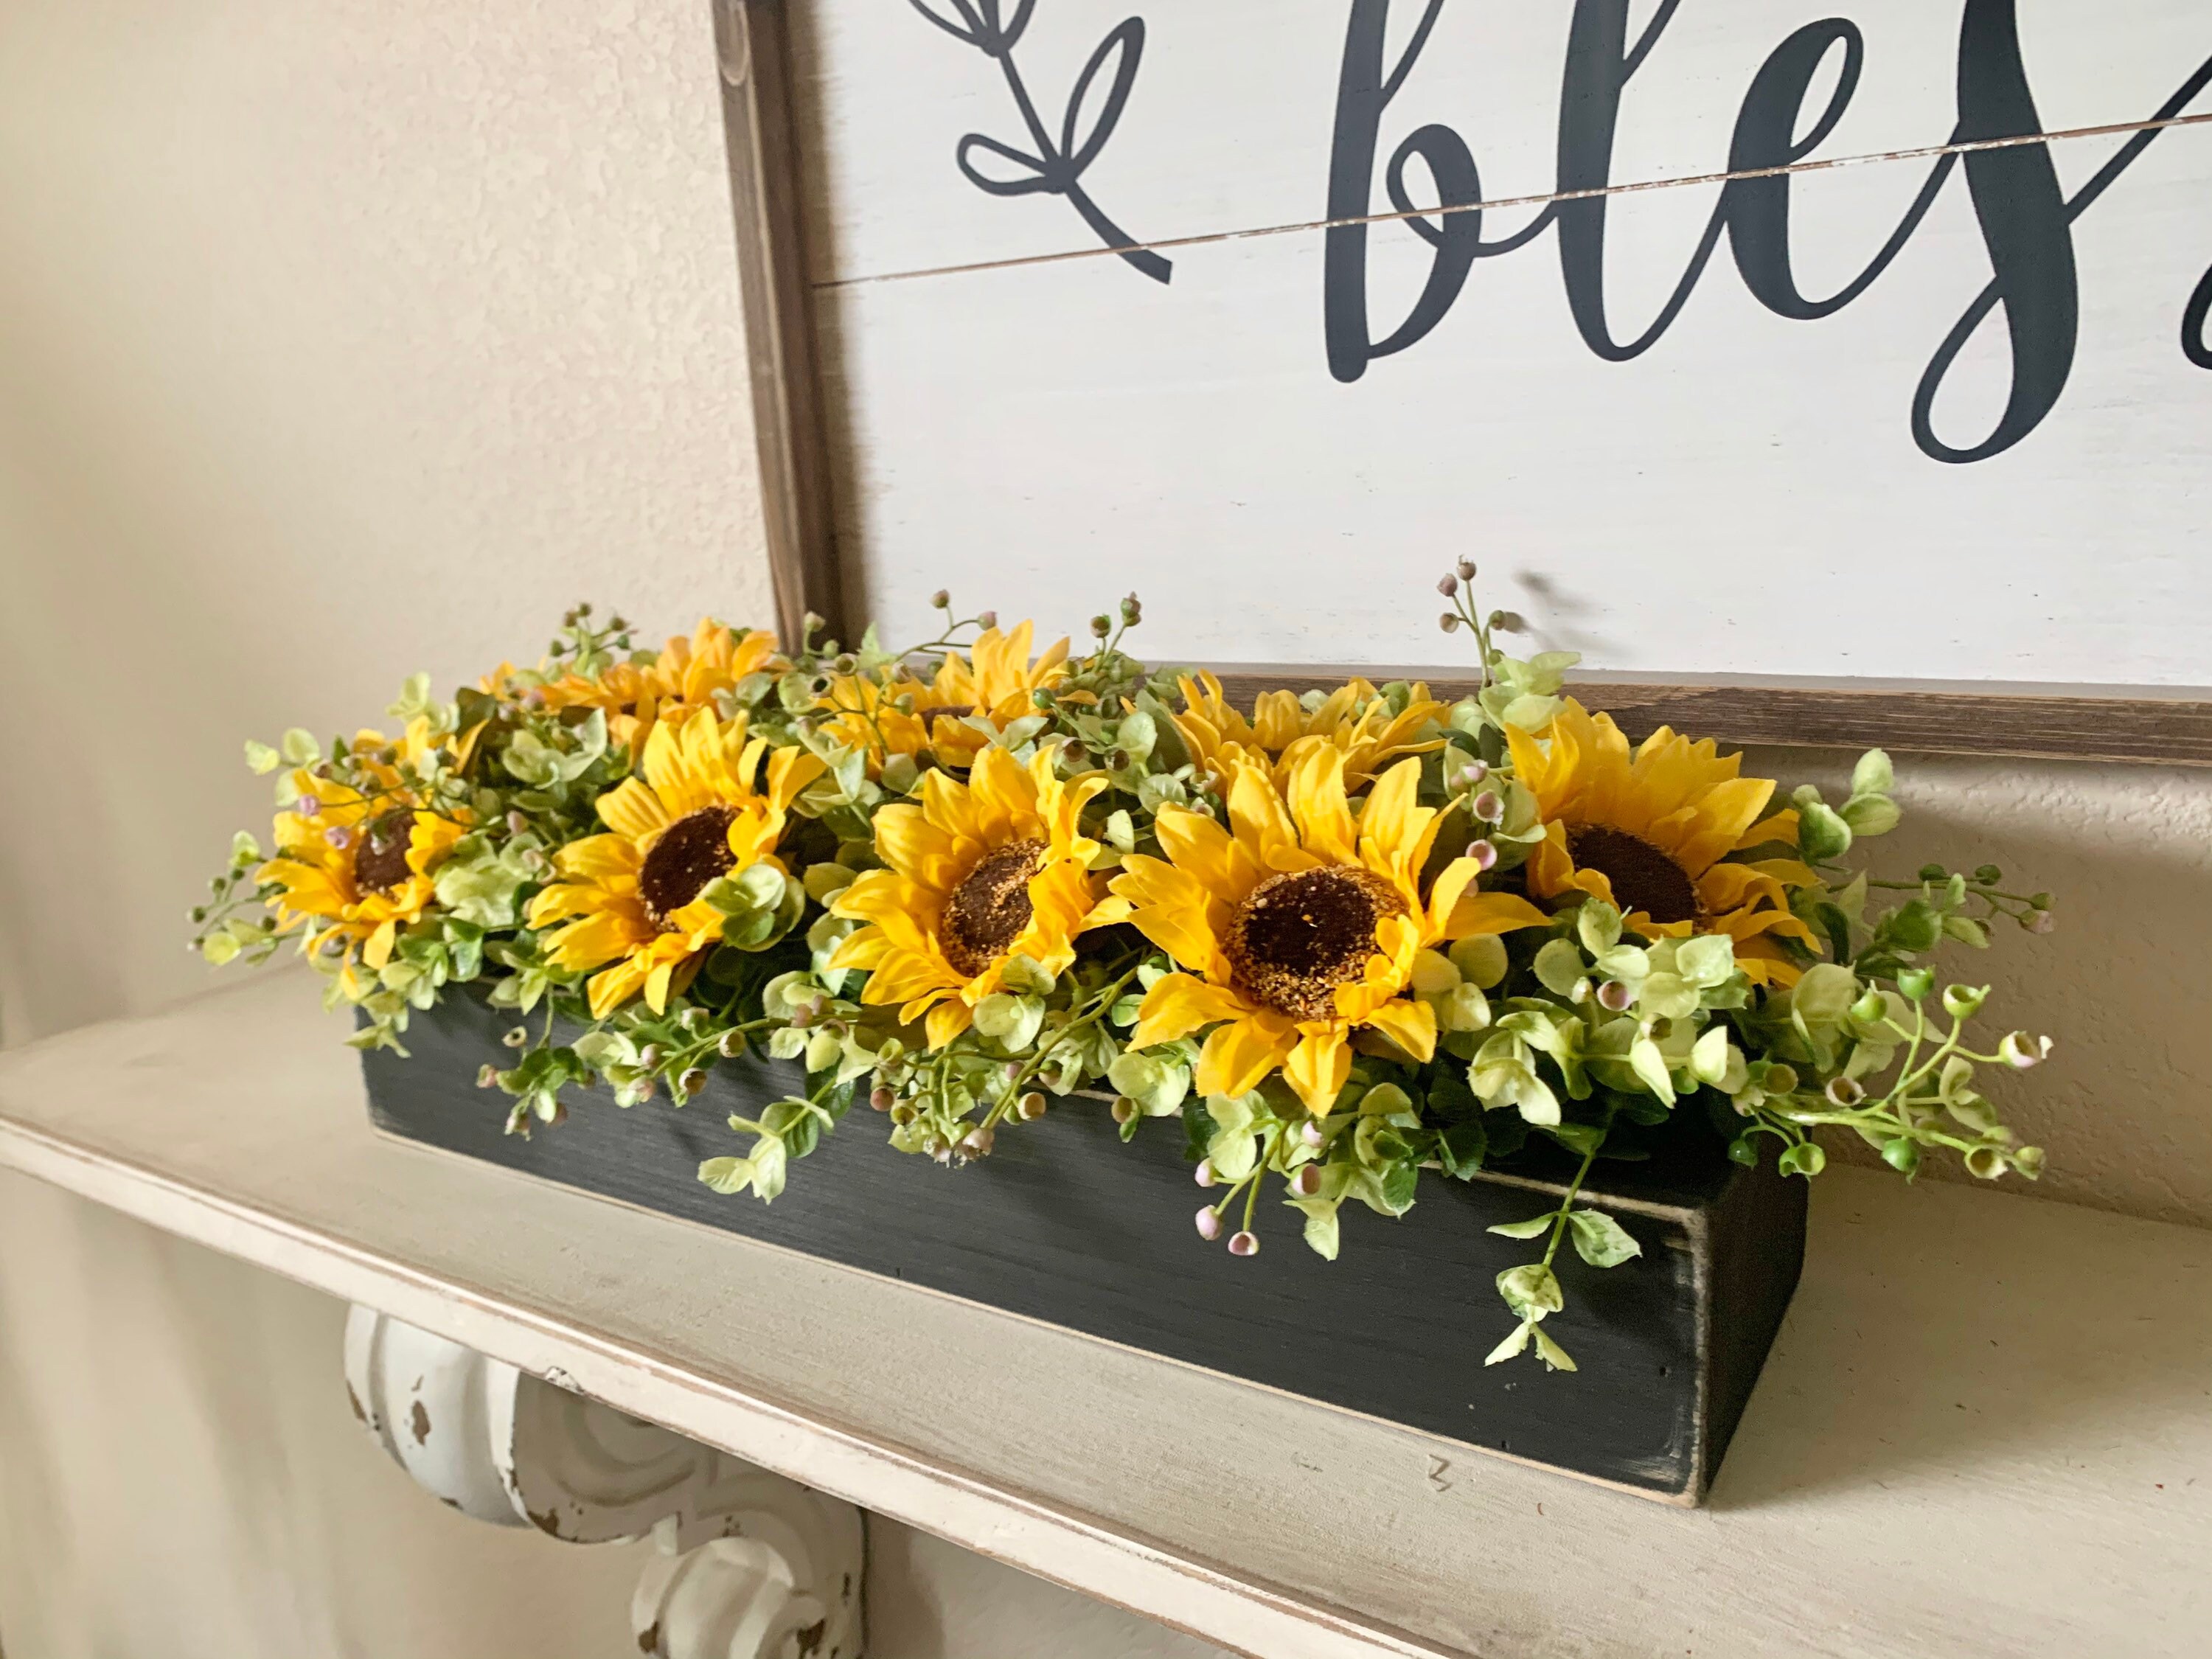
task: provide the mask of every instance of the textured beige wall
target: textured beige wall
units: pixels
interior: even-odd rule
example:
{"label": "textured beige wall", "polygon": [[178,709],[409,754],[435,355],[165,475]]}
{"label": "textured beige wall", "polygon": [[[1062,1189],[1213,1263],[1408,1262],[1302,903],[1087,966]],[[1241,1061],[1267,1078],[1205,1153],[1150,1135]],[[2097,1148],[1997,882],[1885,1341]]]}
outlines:
{"label": "textured beige wall", "polygon": [[[329,731],[372,720],[416,666],[448,681],[536,650],[563,607],[590,595],[672,629],[708,608],[733,619],[769,616],[708,21],[690,0],[582,6],[284,3],[283,0],[15,0],[0,8],[0,703],[12,717],[0,817],[0,1021],[9,1041],[156,1004],[207,983],[182,948],[183,914],[234,827],[264,817],[267,789],[238,764],[240,738],[296,721]],[[295,1659],[305,1654],[404,1659],[634,1652],[625,1622],[635,1549],[579,1550],[461,1520],[415,1489],[354,1425],[342,1399],[339,1304],[12,1176],[0,1176],[0,1637],[12,1659]],[[1211,1650],[890,1524],[877,1526],[871,1589],[878,1659],[1026,1659],[1037,1653],[1195,1656]]]}

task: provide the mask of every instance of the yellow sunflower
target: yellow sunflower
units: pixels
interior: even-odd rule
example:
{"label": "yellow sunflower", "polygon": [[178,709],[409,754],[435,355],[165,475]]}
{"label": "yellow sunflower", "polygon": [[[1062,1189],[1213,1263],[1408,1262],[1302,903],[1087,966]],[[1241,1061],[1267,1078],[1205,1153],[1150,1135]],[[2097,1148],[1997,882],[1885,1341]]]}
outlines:
{"label": "yellow sunflower", "polygon": [[1448,713],[1444,704],[1430,698],[1425,684],[1415,684],[1404,711],[1394,715],[1376,685],[1358,678],[1332,691],[1313,711],[1307,710],[1296,694],[1285,690],[1262,693],[1249,721],[1228,701],[1218,679],[1208,671],[1179,680],[1186,709],[1171,717],[1195,759],[1218,779],[1228,780],[1240,758],[1273,768],[1277,786],[1285,787],[1299,757],[1311,747],[1327,745],[1343,754],[1347,782],[1363,783],[1393,759],[1442,747],[1443,738],[1428,732]]}
{"label": "yellow sunflower", "polygon": [[1344,753],[1329,744],[1310,745],[1295,763],[1286,790],[1249,757],[1236,762],[1227,796],[1229,826],[1188,809],[1163,808],[1156,829],[1168,860],[1127,857],[1112,890],[1132,904],[1129,920],[1185,969],[1160,979],[1146,996],[1131,1043],[1139,1048],[1176,1040],[1210,1025],[1195,1073],[1202,1094],[1243,1095],[1278,1068],[1310,1111],[1326,1114],[1349,1076],[1352,1031],[1369,1028],[1420,1061],[1431,1057],[1437,1033],[1432,1008],[1406,995],[1419,952],[1449,940],[1547,924],[1547,915],[1516,896],[1477,890],[1478,863],[1463,856],[1446,866],[1425,898],[1418,884],[1443,815],[1418,804],[1419,759],[1401,760],[1376,783],[1356,821],[1346,793]]}
{"label": "yellow sunflower", "polygon": [[768,667],[778,650],[775,635],[762,630],[733,629],[708,619],[702,620],[691,638],[672,637],[657,657],[644,662],[618,661],[594,678],[572,673],[542,687],[545,706],[551,708],[583,708],[605,711],[611,737],[637,755],[657,723],[681,723],[745,676]]}
{"label": "yellow sunflower", "polygon": [[940,1048],[969,1027],[976,1003],[1000,989],[1007,960],[1021,954],[1056,975],[1073,960],[1078,933],[1123,919],[1127,906],[1097,894],[1088,866],[1099,848],[1079,828],[1082,809],[1108,782],[1102,772],[1064,781],[1054,776],[1052,752],[1041,752],[1025,767],[1000,747],[978,753],[965,784],[939,769],[925,775],[921,803],[886,805],[874,818],[876,847],[890,868],[865,872],[833,902],[833,915],[866,923],[841,945],[829,965],[869,971],[861,1000],[871,1005],[898,1005],[902,1023],[925,1019],[929,1047]]}
{"label": "yellow sunflower", "polygon": [[[356,999],[367,989],[354,964],[380,971],[389,960],[400,928],[420,921],[434,899],[434,872],[468,829],[465,812],[447,817],[420,808],[392,762],[372,758],[362,763],[378,787],[366,792],[299,769],[292,775],[300,804],[275,817],[273,836],[278,854],[258,871],[258,879],[281,890],[270,900],[279,934],[310,923],[302,948],[312,955],[337,943],[343,951],[338,979],[344,995]],[[376,731],[362,731],[354,740],[355,752],[416,763],[434,746],[425,720],[417,719],[398,745]]]}
{"label": "yellow sunflower", "polygon": [[793,800],[825,769],[819,759],[803,750],[749,736],[743,715],[726,722],[702,708],[680,725],[656,720],[645,742],[640,777],[629,778],[598,799],[595,808],[611,831],[568,844],[553,855],[558,880],[532,900],[527,919],[533,928],[561,925],[547,936],[548,957],[564,969],[596,972],[587,987],[591,1013],[598,1019],[641,993],[656,1013],[691,982],[709,949],[721,939],[724,915],[698,896],[712,882],[762,863],[789,874],[776,854]]}
{"label": "yellow sunflower", "polygon": [[[836,714],[826,727],[850,747],[865,750],[878,766],[890,754],[915,755],[927,746],[945,765],[969,768],[991,739],[966,721],[969,716],[986,717],[998,731],[1034,710],[1032,693],[1066,677],[1069,641],[1063,637],[1032,660],[1033,622],[1025,620],[1006,634],[990,627],[975,638],[967,656],[949,652],[928,682],[902,675],[885,685],[860,676],[837,676],[819,706]],[[901,698],[911,698],[910,714],[894,706]]]}
{"label": "yellow sunflower", "polygon": [[1632,930],[1650,937],[1721,933],[1732,938],[1743,970],[1757,982],[1793,983],[1800,972],[1775,940],[1781,936],[1813,943],[1813,932],[1789,909],[1789,889],[1819,884],[1816,874],[1796,858],[1735,861],[1729,855],[1797,837],[1797,813],[1791,808],[1765,817],[1777,785],[1771,780],[1740,777],[1741,755],[1719,756],[1711,739],[1692,742],[1662,726],[1633,751],[1608,714],[1590,714],[1571,698],[1541,735],[1508,729],[1515,777],[1534,795],[1547,832],[1527,863],[1529,893],[1542,901],[1584,891],[1616,905]]}

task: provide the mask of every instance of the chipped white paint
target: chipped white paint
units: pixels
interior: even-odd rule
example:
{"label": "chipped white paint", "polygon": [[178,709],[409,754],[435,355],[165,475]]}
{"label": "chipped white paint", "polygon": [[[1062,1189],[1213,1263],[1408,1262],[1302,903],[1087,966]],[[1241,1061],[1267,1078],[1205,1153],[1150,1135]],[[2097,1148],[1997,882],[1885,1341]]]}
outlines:
{"label": "chipped white paint", "polygon": [[632,1622],[641,1651],[666,1659],[859,1659],[862,1632],[863,1519],[854,1507],[357,1303],[349,1314],[344,1347],[346,1387],[357,1417],[412,1479],[442,1502],[488,1523],[536,1528],[571,1543],[614,1543],[650,1534],[659,1548],[633,1597]]}

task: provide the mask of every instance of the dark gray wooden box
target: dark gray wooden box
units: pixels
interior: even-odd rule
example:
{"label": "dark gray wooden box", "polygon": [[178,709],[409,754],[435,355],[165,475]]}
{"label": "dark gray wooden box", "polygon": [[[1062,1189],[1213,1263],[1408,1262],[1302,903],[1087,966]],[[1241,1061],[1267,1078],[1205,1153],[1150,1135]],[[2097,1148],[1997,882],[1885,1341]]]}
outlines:
{"label": "dark gray wooden box", "polygon": [[1267,1197],[1261,1254],[1241,1260],[1198,1237],[1191,1219],[1200,1201],[1174,1119],[1147,1122],[1123,1146],[1102,1103],[1061,1101],[1039,1122],[1002,1128],[990,1158],[951,1171],[888,1146],[885,1121],[860,1106],[793,1172],[789,1189],[772,1205],[712,1193],[695,1178],[701,1160],[744,1150],[725,1121],[792,1091],[796,1064],[724,1060],[705,1092],[681,1110],[660,1099],[625,1111],[603,1090],[574,1095],[566,1120],[526,1139],[504,1133],[507,1097],[474,1086],[479,1066],[511,1058],[498,1040],[514,1018],[462,994],[411,1019],[408,1059],[386,1051],[362,1055],[372,1120],[389,1133],[1298,1395],[1332,1407],[1682,1504],[1702,1501],[1796,1285],[1804,1242],[1805,1182],[1728,1164],[1706,1143],[1692,1156],[1601,1166],[1586,1202],[1611,1212],[1644,1246],[1640,1258],[1601,1272],[1560,1252],[1568,1307],[1547,1323],[1581,1369],[1552,1375],[1529,1358],[1486,1369],[1483,1357],[1511,1326],[1492,1283],[1501,1269],[1534,1258],[1532,1247],[1484,1231],[1537,1213],[1562,1190],[1539,1162],[1529,1174],[1486,1173],[1468,1182],[1425,1179],[1413,1211],[1395,1220],[1346,1205],[1340,1260],[1326,1262],[1302,1243],[1299,1216]]}

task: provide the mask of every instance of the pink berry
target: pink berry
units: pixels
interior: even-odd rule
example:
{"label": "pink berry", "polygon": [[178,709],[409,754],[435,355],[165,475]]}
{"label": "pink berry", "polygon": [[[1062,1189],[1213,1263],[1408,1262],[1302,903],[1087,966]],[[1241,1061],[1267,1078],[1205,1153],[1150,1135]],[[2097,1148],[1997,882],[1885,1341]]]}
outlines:
{"label": "pink berry", "polygon": [[1231,1254],[1242,1257],[1248,1257],[1257,1254],[1260,1241],[1255,1234],[1249,1231],[1242,1231],[1232,1236],[1228,1247]]}
{"label": "pink berry", "polygon": [[1210,1242],[1219,1237],[1222,1229],[1222,1223],[1219,1217],[1210,1206],[1199,1208],[1195,1217],[1195,1225],[1201,1237]]}

